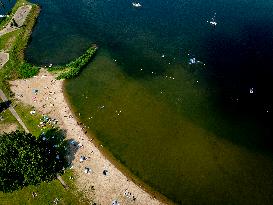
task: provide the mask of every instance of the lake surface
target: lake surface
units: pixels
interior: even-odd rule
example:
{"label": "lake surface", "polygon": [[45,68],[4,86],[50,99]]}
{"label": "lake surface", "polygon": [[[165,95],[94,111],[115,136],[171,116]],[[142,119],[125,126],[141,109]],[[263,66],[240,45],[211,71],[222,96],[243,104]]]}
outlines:
{"label": "lake surface", "polygon": [[[0,9],[0,15],[7,15],[8,13],[11,9],[15,3],[15,1],[8,2],[10,1],[7,0],[2,0],[2,2],[4,5],[4,7],[1,6]],[[0,23],[2,19],[3,18],[0,18]]]}
{"label": "lake surface", "polygon": [[[96,43],[100,48],[93,62],[86,67],[80,76],[75,79],[67,81],[65,86],[68,98],[77,116],[109,151],[136,176],[153,188],[177,203],[190,204],[272,204],[273,197],[272,122],[273,103],[272,99],[273,55],[273,1],[239,0],[226,1],[222,0],[207,1],[191,0],[156,1],[148,0],[141,0],[142,8],[134,8],[131,1],[109,0],[84,0],[58,1],[42,0],[37,2],[42,6],[42,11],[32,35],[32,40],[26,52],[27,58],[30,62],[37,64],[65,64],[85,51],[92,43]],[[209,24],[213,19],[217,22],[216,26]]]}

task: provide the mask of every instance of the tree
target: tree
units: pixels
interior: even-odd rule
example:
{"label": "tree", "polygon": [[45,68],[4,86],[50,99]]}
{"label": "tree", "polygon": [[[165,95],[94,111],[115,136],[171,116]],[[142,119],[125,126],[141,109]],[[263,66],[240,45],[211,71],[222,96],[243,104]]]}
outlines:
{"label": "tree", "polygon": [[34,185],[38,184],[42,181],[49,181],[56,178],[57,173],[62,173],[64,169],[63,168],[67,166],[66,153],[67,142],[64,140],[64,136],[60,130],[56,129],[51,129],[37,137],[37,138],[31,134],[23,132],[17,131],[7,134],[0,135],[0,191],[9,192],[23,187],[29,185]]}

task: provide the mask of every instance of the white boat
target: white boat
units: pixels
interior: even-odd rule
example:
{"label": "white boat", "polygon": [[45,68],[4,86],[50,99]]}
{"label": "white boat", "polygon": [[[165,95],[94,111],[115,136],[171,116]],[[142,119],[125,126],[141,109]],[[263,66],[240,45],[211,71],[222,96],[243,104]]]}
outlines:
{"label": "white boat", "polygon": [[133,7],[134,7],[138,8],[142,6],[140,3],[134,2],[132,3]]}
{"label": "white boat", "polygon": [[196,58],[193,58],[189,59],[189,64],[191,65],[192,64],[196,64],[197,63]]}
{"label": "white boat", "polygon": [[3,18],[7,16],[8,15],[0,15],[0,18]]}
{"label": "white boat", "polygon": [[215,21],[210,21],[209,23],[214,26],[218,25],[217,24],[217,22]]}

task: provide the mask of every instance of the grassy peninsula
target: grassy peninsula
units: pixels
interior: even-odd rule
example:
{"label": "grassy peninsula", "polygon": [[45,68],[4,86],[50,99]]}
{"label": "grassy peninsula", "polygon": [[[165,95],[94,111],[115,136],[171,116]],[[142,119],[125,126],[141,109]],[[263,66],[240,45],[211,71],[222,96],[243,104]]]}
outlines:
{"label": "grassy peninsula", "polygon": [[79,75],[81,71],[90,61],[94,56],[97,50],[97,46],[96,45],[92,45],[84,54],[72,61],[64,66],[55,66],[48,68],[48,71],[51,71],[57,73],[57,79],[70,79],[75,77]]}
{"label": "grassy peninsula", "polygon": [[9,91],[9,86],[8,81],[20,78],[24,78],[31,77],[35,75],[39,72],[39,68],[28,63],[26,61],[24,58],[24,52],[30,38],[31,33],[40,12],[40,7],[35,4],[31,4],[24,0],[18,0],[12,10],[10,15],[5,20],[1,22],[1,28],[7,25],[16,11],[20,6],[30,4],[32,8],[26,19],[25,23],[21,28],[14,31],[6,34],[0,37],[1,41],[0,42],[0,50],[4,50],[4,51],[9,53],[9,60],[0,71],[0,88],[5,91]]}

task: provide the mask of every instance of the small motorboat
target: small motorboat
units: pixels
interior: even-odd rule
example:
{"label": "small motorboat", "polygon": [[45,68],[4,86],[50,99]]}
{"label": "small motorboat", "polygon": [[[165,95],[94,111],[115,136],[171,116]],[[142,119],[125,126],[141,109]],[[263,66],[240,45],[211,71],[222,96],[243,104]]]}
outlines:
{"label": "small motorboat", "polygon": [[140,3],[134,2],[132,3],[133,7],[134,7],[138,8],[142,6]]}

